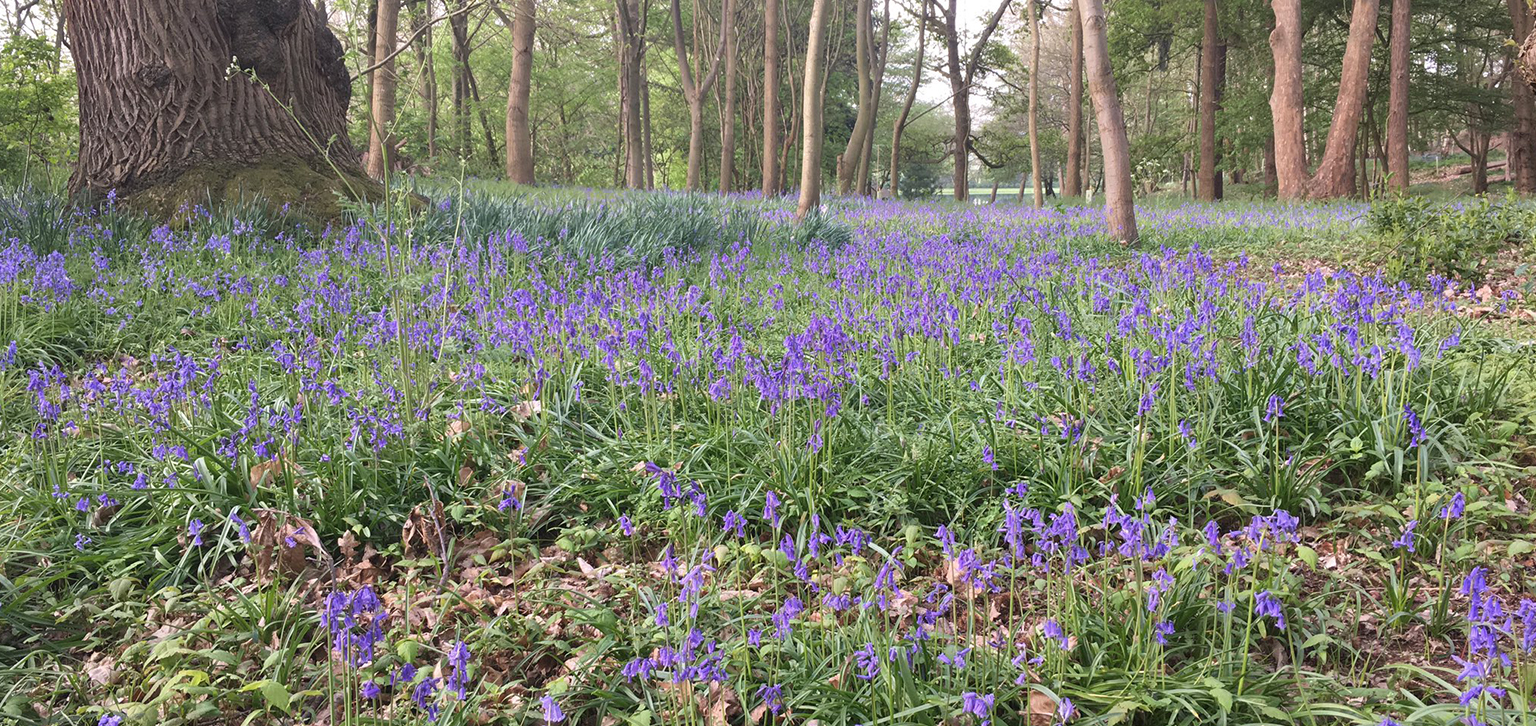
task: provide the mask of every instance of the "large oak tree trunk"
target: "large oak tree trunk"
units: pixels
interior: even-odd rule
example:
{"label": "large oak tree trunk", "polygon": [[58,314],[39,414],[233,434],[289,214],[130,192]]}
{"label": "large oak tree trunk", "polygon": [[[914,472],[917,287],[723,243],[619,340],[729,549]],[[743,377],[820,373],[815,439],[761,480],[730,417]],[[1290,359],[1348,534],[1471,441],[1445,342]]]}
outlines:
{"label": "large oak tree trunk", "polygon": [[1204,0],[1203,36],[1201,61],[1199,124],[1199,163],[1196,190],[1198,198],[1205,201],[1216,201],[1222,197],[1218,171],[1219,153],[1216,129],[1216,117],[1220,106],[1224,84],[1225,48],[1219,34],[1219,18],[1217,0]]}
{"label": "large oak tree trunk", "polygon": [[398,80],[394,58],[397,42],[400,0],[381,0],[377,9],[373,59],[371,113],[369,121],[369,145],[366,157],[366,172],[375,179],[385,178],[395,160],[395,143],[391,130],[395,120]]}
{"label": "large oak tree trunk", "polygon": [[1102,0],[1080,0],[1081,19],[1083,27],[1086,70],[1097,122],[1102,150],[1107,224],[1109,233],[1124,244],[1135,245],[1139,239],[1136,223],[1129,147],[1125,122],[1116,84],[1111,67],[1107,41],[1107,20]]}
{"label": "large oak tree trunk", "polygon": [[1083,108],[1083,40],[1079,0],[1072,0],[1069,19],[1071,26],[1071,58],[1068,65],[1068,123],[1067,158],[1063,183],[1063,193],[1069,197],[1081,197],[1084,191],[1082,174],[1084,149]]}
{"label": "large oak tree trunk", "polygon": [[828,7],[830,0],[814,0],[809,26],[802,98],[803,108],[803,143],[800,190],[796,218],[803,219],[813,210],[820,207],[821,164],[823,140],[823,130],[821,82]]}
{"label": "large oak tree trunk", "polygon": [[[1512,130],[1509,163],[1516,191],[1526,194],[1536,193],[1536,93],[1532,93],[1536,85],[1519,82],[1523,79],[1518,77],[1510,84],[1513,101],[1515,124]],[[1517,43],[1526,42],[1526,48],[1531,48],[1530,39],[1536,37],[1532,11],[1526,0],[1507,0],[1512,22],[1513,37]],[[1526,66],[1523,71],[1528,74],[1536,73],[1536,58],[1527,57]]]}
{"label": "large oak tree trunk", "polygon": [[1409,185],[1408,150],[1408,85],[1411,20],[1411,0],[1392,0],[1391,26],[1389,42],[1389,93],[1386,148],[1387,181],[1389,189],[1401,192],[1406,191]]}
{"label": "large oak tree trunk", "polygon": [[[296,202],[318,217],[339,215],[334,191],[348,188],[361,195],[377,193],[377,187],[362,177],[358,157],[348,142],[345,116],[352,87],[339,42],[309,0],[255,0],[243,3],[185,0],[68,0],[63,6],[79,89],[80,154],[70,185],[75,192],[119,195],[167,217],[185,204],[237,198],[245,193],[260,194],[273,203]],[[247,73],[226,74],[232,61]]]}
{"label": "large oak tree trunk", "polygon": [[529,125],[529,113],[535,29],[535,11],[534,0],[517,0],[514,5],[512,23],[513,54],[510,77],[506,129],[507,142],[506,165],[508,179],[519,184],[533,184],[535,179],[532,140]]}
{"label": "large oak tree trunk", "polygon": [[762,177],[762,192],[765,197],[777,196],[780,192],[779,181],[779,126],[781,122],[779,62],[780,54],[778,35],[780,10],[779,5],[780,0],[766,0],[764,14],[765,29],[764,52],[764,87]]}

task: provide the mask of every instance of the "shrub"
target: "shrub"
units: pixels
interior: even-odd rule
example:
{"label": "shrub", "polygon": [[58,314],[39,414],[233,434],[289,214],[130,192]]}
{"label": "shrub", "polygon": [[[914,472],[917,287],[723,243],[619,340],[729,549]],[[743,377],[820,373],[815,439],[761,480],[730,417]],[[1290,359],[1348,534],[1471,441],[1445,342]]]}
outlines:
{"label": "shrub", "polygon": [[1434,276],[1479,285],[1484,282],[1496,256],[1508,247],[1528,240],[1536,223],[1536,211],[1510,200],[1498,204],[1484,197],[1470,203],[1438,204],[1416,197],[1398,197],[1376,202],[1368,215],[1370,228],[1391,242],[1391,255],[1386,264],[1388,273],[1399,279],[1422,280]]}

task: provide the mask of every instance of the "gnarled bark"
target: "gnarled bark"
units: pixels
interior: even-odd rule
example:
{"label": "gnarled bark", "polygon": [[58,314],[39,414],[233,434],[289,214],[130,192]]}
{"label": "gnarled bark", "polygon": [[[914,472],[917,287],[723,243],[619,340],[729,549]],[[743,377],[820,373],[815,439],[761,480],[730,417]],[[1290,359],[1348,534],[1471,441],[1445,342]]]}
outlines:
{"label": "gnarled bark", "polygon": [[[259,192],[275,203],[297,201],[323,217],[336,215],[334,190],[347,187],[357,194],[374,194],[378,188],[362,177],[358,156],[348,141],[345,117],[352,87],[339,42],[309,0],[262,0],[214,2],[187,0],[70,0],[63,7],[77,74],[80,116],[80,155],[71,183],[73,191],[143,198],[144,206],[161,213],[174,213],[181,204]],[[241,72],[227,73],[232,61]]]}

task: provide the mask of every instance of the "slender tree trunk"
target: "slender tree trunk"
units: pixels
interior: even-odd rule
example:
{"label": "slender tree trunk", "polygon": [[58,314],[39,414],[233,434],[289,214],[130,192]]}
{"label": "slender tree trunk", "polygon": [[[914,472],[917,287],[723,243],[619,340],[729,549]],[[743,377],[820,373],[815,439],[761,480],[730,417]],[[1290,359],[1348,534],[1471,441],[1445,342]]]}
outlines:
{"label": "slender tree trunk", "polygon": [[1267,193],[1275,193],[1278,187],[1278,178],[1274,134],[1266,138],[1263,154],[1263,182]]}
{"label": "slender tree trunk", "polygon": [[401,5],[400,0],[381,0],[378,6],[375,29],[373,65],[379,66],[371,73],[373,89],[366,170],[372,178],[382,179],[389,173],[395,149],[391,129],[394,123],[397,97],[398,78],[393,58],[397,44],[399,14]]}
{"label": "slender tree trunk", "polygon": [[513,54],[510,77],[506,128],[507,142],[506,163],[508,178],[517,184],[534,184],[534,164],[532,142],[529,125],[529,112],[535,24],[535,11],[534,0],[516,0],[513,9],[514,15],[512,24]]}
{"label": "slender tree trunk", "polygon": [[415,0],[412,21],[419,34],[419,41],[415,44],[414,53],[416,60],[422,71],[420,76],[418,92],[426,108],[426,117],[427,155],[430,160],[438,155],[437,141],[439,118],[437,81],[432,52],[432,43],[433,3]]}
{"label": "slender tree trunk", "polygon": [[814,0],[809,23],[803,93],[803,145],[800,192],[795,218],[803,219],[813,210],[820,207],[820,193],[823,123],[821,81],[827,15],[829,0]]}
{"label": "slender tree trunk", "polygon": [[877,49],[871,53],[874,74],[871,122],[869,130],[865,137],[865,143],[860,159],[857,175],[858,180],[857,193],[861,196],[874,196],[872,185],[871,166],[874,155],[874,142],[877,128],[878,112],[882,101],[884,77],[889,56],[890,0],[884,0],[883,9],[882,34]]}
{"label": "slender tree trunk", "polygon": [[720,175],[719,190],[721,194],[731,193],[735,169],[735,150],[738,60],[737,55],[737,34],[734,27],[726,36],[725,59],[725,93],[722,128]]}
{"label": "slender tree trunk", "polygon": [[1348,196],[1354,192],[1352,158],[1368,91],[1371,47],[1374,40],[1380,0],[1355,0],[1343,62],[1341,79],[1322,159],[1305,192],[1312,198],[1330,198]]}
{"label": "slender tree trunk", "polygon": [[[1514,78],[1510,84],[1513,101],[1515,123],[1511,133],[1508,163],[1516,191],[1523,194],[1536,194],[1536,96],[1531,85],[1520,82],[1521,78]],[[1516,44],[1533,37],[1534,26],[1532,10],[1525,0],[1507,0]],[[1527,73],[1533,69],[1528,66],[1524,69]]]}
{"label": "slender tree trunk", "polygon": [[1084,191],[1082,173],[1084,165],[1083,90],[1083,33],[1081,19],[1080,0],[1071,0],[1069,21],[1071,25],[1071,57],[1068,64],[1068,101],[1067,158],[1062,192],[1069,197],[1081,197]]}
{"label": "slender tree trunk", "polygon": [[1411,0],[1392,0],[1391,23],[1389,43],[1389,95],[1387,127],[1387,176],[1389,189],[1400,192],[1407,191],[1409,184],[1408,149],[1409,64],[1410,60]]}
{"label": "slender tree trunk", "polygon": [[891,158],[889,168],[892,199],[899,196],[901,140],[921,82],[926,47],[927,23],[925,17],[919,16],[918,46],[912,82],[899,114],[893,125],[891,148]]}
{"label": "slender tree trunk", "polygon": [[764,197],[774,197],[780,195],[779,176],[779,136],[781,119],[780,104],[780,52],[778,35],[780,8],[780,0],[765,0],[764,23],[764,102],[763,125],[762,188]]}
{"label": "slender tree trunk", "polygon": [[[338,39],[309,0],[214,3],[179,0],[72,0],[62,5],[79,91],[80,153],[70,184],[72,192],[103,195],[114,191],[125,200],[167,217],[185,205],[236,198],[243,192],[260,193],[275,205],[289,202],[318,216],[337,215],[335,192],[366,196],[376,195],[379,187],[363,177],[358,156],[348,142],[346,114],[351,94],[351,80]],[[225,73],[233,61],[240,68],[256,77]]]}
{"label": "slender tree trunk", "polygon": [[1038,140],[1037,122],[1038,108],[1038,86],[1040,65],[1040,37],[1041,31],[1037,0],[1025,0],[1028,7],[1028,20],[1031,36],[1031,47],[1030,74],[1028,90],[1028,141],[1030,150],[1034,208],[1043,208],[1044,196],[1041,169],[1041,158]]}
{"label": "slender tree trunk", "polygon": [[[689,61],[682,24],[680,0],[672,0],[671,7],[674,47],[677,57],[681,86],[689,109],[690,137],[686,183],[688,191],[697,191],[701,183],[703,144],[704,103],[719,75],[727,44],[727,37],[734,32],[734,9],[732,0],[723,0],[720,24],[720,36],[715,55],[705,76],[696,83]],[[695,55],[703,50],[695,47]]]}
{"label": "slender tree trunk", "polygon": [[1135,245],[1139,238],[1136,224],[1129,147],[1124,119],[1108,53],[1106,15],[1102,0],[1080,0],[1083,30],[1087,77],[1099,128],[1104,168],[1106,200],[1106,220],[1109,233],[1124,244]]}
{"label": "slender tree trunk", "polygon": [[626,186],[631,189],[643,189],[647,187],[645,169],[642,115],[642,68],[644,28],[643,6],[639,0],[616,0],[618,16],[620,54],[622,59],[621,70],[624,89],[623,95],[625,164]]}
{"label": "slender tree trunk", "polygon": [[1215,201],[1221,198],[1218,177],[1219,152],[1216,129],[1216,118],[1220,105],[1224,80],[1221,76],[1224,69],[1224,46],[1219,34],[1219,17],[1217,0],[1204,0],[1203,36],[1201,60],[1199,131],[1199,169],[1196,187],[1198,198],[1204,201]]}
{"label": "slender tree trunk", "polygon": [[1297,199],[1305,194],[1307,183],[1307,160],[1303,125],[1302,32],[1299,0],[1271,0],[1275,21],[1269,40],[1272,51],[1274,70],[1273,88],[1270,100],[1273,123],[1273,141],[1278,192],[1280,199]]}
{"label": "slender tree trunk", "polygon": [[455,140],[456,152],[463,158],[468,158],[471,154],[471,123],[470,108],[471,92],[468,79],[470,55],[468,13],[463,11],[468,0],[456,0],[455,12],[448,19],[451,33],[451,52],[454,60],[453,73]]}
{"label": "slender tree trunk", "polygon": [[655,174],[655,158],[653,152],[653,129],[651,107],[651,99],[648,68],[648,61],[642,58],[641,69],[641,122],[642,126],[641,139],[641,154],[644,170],[644,189],[651,190],[656,189]]}
{"label": "slender tree trunk", "polygon": [[871,0],[856,0],[855,13],[855,62],[859,96],[855,123],[844,151],[838,160],[837,169],[837,191],[839,195],[848,195],[855,187],[855,179],[865,145],[866,135],[870,134],[874,118],[871,49],[871,34],[872,7]]}

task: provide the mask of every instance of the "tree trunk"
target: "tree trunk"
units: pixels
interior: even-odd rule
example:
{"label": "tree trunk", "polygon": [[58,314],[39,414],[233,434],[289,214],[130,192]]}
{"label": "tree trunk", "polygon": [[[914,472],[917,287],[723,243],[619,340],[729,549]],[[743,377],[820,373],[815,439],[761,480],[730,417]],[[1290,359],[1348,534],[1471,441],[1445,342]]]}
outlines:
{"label": "tree trunk", "polygon": [[899,114],[893,125],[891,148],[891,158],[889,169],[892,199],[899,196],[899,184],[900,152],[903,133],[918,91],[921,84],[923,65],[925,59],[927,23],[925,17],[919,17],[918,47],[912,82]]}
{"label": "tree trunk", "polygon": [[970,147],[971,114],[969,100],[969,92],[988,41],[1012,0],[1002,0],[973,46],[963,59],[960,55],[956,0],[950,0],[947,9],[937,0],[928,0],[944,14],[943,23],[948,54],[948,66],[954,112],[954,154],[955,164],[953,178],[955,200],[964,202],[969,199],[968,179]]}
{"label": "tree trunk", "polygon": [[[274,205],[293,202],[318,218],[340,216],[334,192],[344,190],[354,197],[376,195],[379,187],[362,176],[358,156],[349,144],[345,116],[352,91],[340,43],[311,2],[263,0],[219,4],[186,0],[71,0],[62,6],[79,88],[80,154],[70,185],[73,192],[102,195],[112,192],[166,218],[186,204],[233,200],[245,193],[259,194]],[[232,61],[247,73],[225,75]]]}
{"label": "tree trunk", "polygon": [[384,179],[390,170],[395,149],[393,136],[390,131],[395,119],[398,81],[394,56],[397,42],[400,0],[380,0],[375,31],[373,65],[378,66],[371,72],[373,91],[369,124],[369,146],[366,157],[366,173],[376,179]]}
{"label": "tree trunk", "polygon": [[1028,92],[1028,140],[1030,149],[1032,186],[1034,208],[1043,208],[1044,196],[1043,185],[1041,181],[1041,159],[1037,131],[1038,89],[1040,53],[1040,39],[1041,29],[1036,0],[1025,0],[1028,6],[1028,20],[1031,36],[1031,50],[1030,73]]}
{"label": "tree trunk", "polygon": [[734,176],[738,65],[737,52],[737,34],[734,27],[725,38],[725,95],[723,113],[721,148],[720,179],[719,190],[721,194],[731,193]]}
{"label": "tree trunk", "polygon": [[507,140],[506,163],[508,179],[519,184],[534,184],[534,164],[532,142],[529,126],[529,113],[533,48],[535,31],[535,13],[534,0],[516,0],[513,9],[512,27],[513,51],[510,78],[506,130]]}
{"label": "tree trunk", "polygon": [[646,189],[645,163],[643,152],[642,117],[642,69],[644,26],[643,8],[639,0],[616,0],[619,36],[618,40],[621,63],[623,122],[623,144],[626,151],[625,170],[625,186],[630,189]]}
{"label": "tree trunk", "polygon": [[[413,49],[417,63],[421,68],[418,92],[426,108],[426,117],[427,155],[429,159],[435,158],[438,152],[437,141],[439,116],[437,86],[434,64],[432,60],[432,37],[431,26],[433,22],[431,3],[415,0],[413,4],[412,21],[419,38]],[[424,3],[427,7],[424,13],[421,7]]]}
{"label": "tree trunk", "polygon": [[[723,0],[720,24],[720,37],[715,54],[704,77],[696,82],[689,62],[682,24],[680,0],[672,0],[671,8],[674,48],[678,60],[680,82],[689,111],[690,137],[686,182],[687,191],[697,191],[700,186],[703,146],[703,107],[708,95],[719,75],[726,48],[728,35],[733,32],[734,10],[732,0]],[[698,53],[701,49],[695,48],[693,52]]]}
{"label": "tree trunk", "polygon": [[[1510,166],[1509,171],[1513,176],[1515,191],[1525,194],[1536,194],[1536,96],[1532,86],[1522,82],[1516,77],[1510,85],[1513,101],[1515,123],[1511,133],[1508,158]],[[1508,0],[1514,38],[1517,44],[1533,37],[1533,14],[1527,0]],[[1527,65],[1523,70],[1529,73],[1532,69],[1527,59]]]}
{"label": "tree trunk", "polygon": [[803,219],[814,209],[819,209],[820,203],[821,166],[823,125],[821,83],[827,14],[829,0],[814,0],[809,25],[802,97],[803,109],[803,145],[800,192],[796,215],[796,219]]}
{"label": "tree trunk", "polygon": [[780,194],[779,180],[780,110],[780,55],[778,35],[780,8],[780,0],[766,0],[764,14],[765,30],[764,51],[764,103],[763,126],[762,185],[763,197],[774,197]]}
{"label": "tree trunk", "polygon": [[1083,95],[1083,34],[1081,22],[1080,0],[1072,0],[1069,19],[1071,26],[1071,49],[1072,57],[1069,62],[1068,98],[1067,158],[1062,192],[1069,197],[1080,197],[1084,193],[1082,172],[1084,164]]}
{"label": "tree trunk", "polygon": [[1106,204],[1106,220],[1109,233],[1125,245],[1135,245],[1138,241],[1134,204],[1129,146],[1124,118],[1110,62],[1107,41],[1106,15],[1102,0],[1080,0],[1088,81],[1098,125],[1103,156]]}
{"label": "tree trunk", "polygon": [[1199,169],[1196,184],[1197,197],[1204,201],[1215,201],[1221,198],[1218,177],[1219,152],[1216,129],[1216,117],[1220,106],[1224,81],[1224,46],[1219,34],[1219,20],[1217,0],[1204,0],[1203,36],[1201,58],[1199,129]]}
{"label": "tree trunk", "polygon": [[889,53],[890,9],[890,0],[885,0],[883,7],[882,33],[878,48],[878,54],[872,51],[871,56],[874,76],[873,87],[871,124],[868,132],[865,136],[865,144],[860,159],[857,175],[858,180],[857,193],[861,196],[873,196],[871,166],[874,155],[874,141],[876,134],[877,116],[882,100],[884,79]]}
{"label": "tree trunk", "polygon": [[1388,189],[1405,193],[1409,185],[1408,148],[1408,112],[1411,15],[1411,0],[1392,0],[1391,25],[1389,43],[1389,95],[1387,127],[1387,150],[1386,154]]}
{"label": "tree trunk", "polygon": [[1278,187],[1278,177],[1274,135],[1272,133],[1266,140],[1263,155],[1263,182],[1267,193],[1275,193]]}
{"label": "tree trunk", "polygon": [[457,0],[448,19],[451,33],[451,53],[454,61],[453,70],[454,135],[456,152],[466,160],[471,154],[471,119],[469,111],[470,91],[468,78],[470,54],[468,23],[468,12],[464,10],[467,0]]}
{"label": "tree trunk", "polygon": [[1307,164],[1303,122],[1302,67],[1301,63],[1302,35],[1299,0],[1270,0],[1276,22],[1269,39],[1272,51],[1274,70],[1273,88],[1270,100],[1273,123],[1274,166],[1278,184],[1278,196],[1282,199],[1295,199],[1304,196],[1307,183]]}
{"label": "tree trunk", "polygon": [[837,191],[839,195],[846,195],[855,188],[855,178],[865,146],[866,135],[870,134],[874,119],[872,66],[871,57],[871,35],[872,5],[871,0],[856,0],[855,17],[855,30],[856,46],[855,62],[859,96],[855,122],[845,149],[837,163]]}
{"label": "tree trunk", "polygon": [[1353,154],[1368,91],[1371,50],[1378,18],[1379,0],[1355,0],[1343,62],[1341,79],[1322,159],[1307,187],[1306,195],[1315,199],[1347,196],[1354,193]]}

